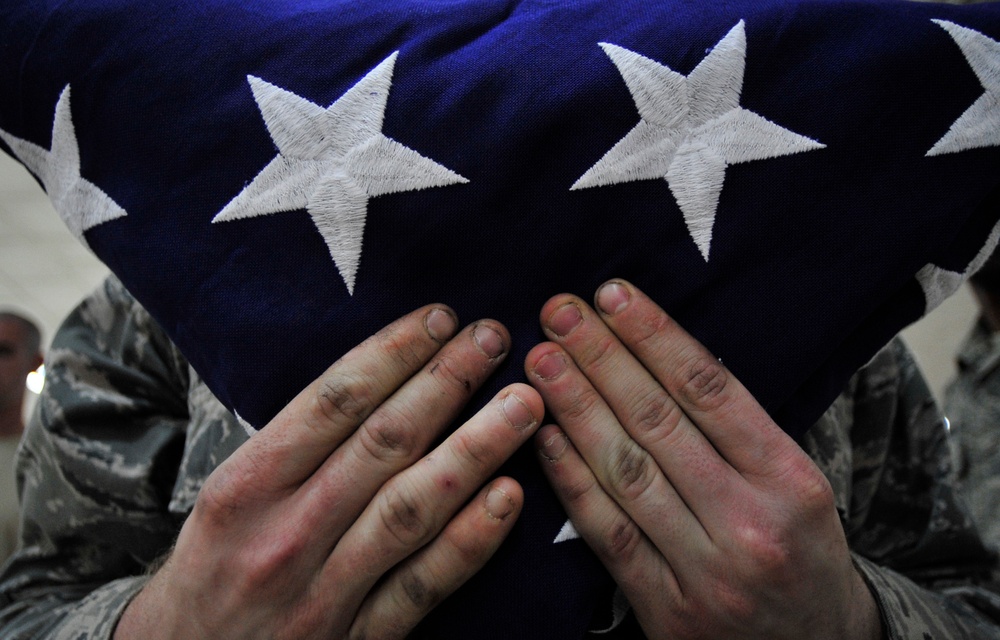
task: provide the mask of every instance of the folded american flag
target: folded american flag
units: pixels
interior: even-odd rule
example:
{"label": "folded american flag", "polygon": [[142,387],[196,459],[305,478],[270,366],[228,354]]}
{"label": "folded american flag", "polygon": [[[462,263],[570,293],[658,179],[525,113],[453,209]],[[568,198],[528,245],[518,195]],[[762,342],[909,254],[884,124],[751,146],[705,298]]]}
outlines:
{"label": "folded american flag", "polygon": [[[522,356],[541,339],[537,312],[549,295],[568,290],[587,298],[607,277],[627,277],[659,302],[730,367],[785,430],[798,438],[834,398],[852,372],[898,331],[948,296],[994,249],[1000,227],[1000,6],[962,7],[858,0],[606,1],[551,2],[398,0],[394,2],[215,0],[56,2],[8,0],[0,10],[0,140],[41,182],[70,229],[106,263],[159,321],[224,403],[258,428],[338,356],[404,312],[434,300],[452,305],[464,321],[494,316],[514,335],[513,355],[469,410],[521,376]],[[526,510],[497,559],[420,628],[426,637],[581,637],[605,604],[608,580],[580,540],[554,543],[565,518],[528,454],[516,456],[505,469],[526,487]]]}

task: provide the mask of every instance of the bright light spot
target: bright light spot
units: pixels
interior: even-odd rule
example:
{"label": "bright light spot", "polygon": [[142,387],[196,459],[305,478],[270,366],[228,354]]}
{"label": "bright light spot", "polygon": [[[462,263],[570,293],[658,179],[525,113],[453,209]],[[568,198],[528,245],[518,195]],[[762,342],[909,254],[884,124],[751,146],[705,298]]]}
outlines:
{"label": "bright light spot", "polygon": [[45,368],[43,364],[35,371],[33,371],[28,374],[26,380],[26,385],[29,391],[35,394],[40,394],[43,388],[45,379]]}
{"label": "bright light spot", "polygon": [[944,420],[944,423],[946,431],[950,431],[951,427],[951,425],[950,420],[946,417],[948,416],[943,416]]}

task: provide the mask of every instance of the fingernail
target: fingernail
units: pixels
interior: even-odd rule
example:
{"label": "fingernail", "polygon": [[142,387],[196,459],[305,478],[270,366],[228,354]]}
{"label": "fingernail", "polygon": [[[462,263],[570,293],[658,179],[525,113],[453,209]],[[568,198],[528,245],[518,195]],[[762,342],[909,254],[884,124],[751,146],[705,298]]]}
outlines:
{"label": "fingernail", "polygon": [[439,308],[435,308],[429,312],[425,318],[425,326],[430,336],[437,342],[444,342],[451,338],[457,327],[456,319],[449,313]]}
{"label": "fingernail", "polygon": [[534,373],[544,380],[551,380],[557,378],[562,372],[566,370],[567,364],[565,357],[559,352],[551,352],[539,359],[534,368]]}
{"label": "fingernail", "polygon": [[605,314],[614,315],[620,312],[626,307],[630,299],[629,292],[625,287],[618,283],[613,282],[603,285],[599,290],[596,297],[597,305]]}
{"label": "fingernail", "polygon": [[510,393],[501,400],[501,410],[508,423],[517,430],[522,430],[531,426],[535,423],[535,419],[527,405],[515,393]]}
{"label": "fingernail", "polygon": [[476,344],[480,351],[489,358],[496,358],[503,354],[505,350],[505,346],[501,337],[498,332],[486,325],[482,324],[478,324],[473,331],[473,337]]}
{"label": "fingernail", "polygon": [[514,510],[515,506],[513,501],[507,493],[498,488],[494,487],[485,495],[485,507],[488,515],[495,520],[503,520],[511,514]]}
{"label": "fingernail", "polygon": [[551,462],[557,461],[568,446],[569,442],[565,435],[561,431],[543,442],[540,448],[540,454]]}
{"label": "fingernail", "polygon": [[573,303],[567,303],[560,307],[550,315],[548,322],[548,327],[557,335],[561,337],[565,337],[581,324],[583,319],[579,308]]}

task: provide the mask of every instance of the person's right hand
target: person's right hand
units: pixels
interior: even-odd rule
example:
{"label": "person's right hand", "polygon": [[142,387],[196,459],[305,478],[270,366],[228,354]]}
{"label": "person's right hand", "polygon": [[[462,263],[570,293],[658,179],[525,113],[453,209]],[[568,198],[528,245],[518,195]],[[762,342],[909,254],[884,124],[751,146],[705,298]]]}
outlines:
{"label": "person's right hand", "polygon": [[510,385],[428,455],[424,453],[508,352],[509,334],[496,321],[480,320],[452,339],[457,327],[452,311],[437,305],[423,308],[395,322],[347,354],[293,400],[270,424],[234,453],[207,480],[168,560],[124,611],[115,638],[394,638],[403,637],[439,602],[480,569],[499,546],[519,514],[524,494],[511,478],[500,478],[480,490],[489,477],[535,430],[544,412],[540,396],[528,385]]}

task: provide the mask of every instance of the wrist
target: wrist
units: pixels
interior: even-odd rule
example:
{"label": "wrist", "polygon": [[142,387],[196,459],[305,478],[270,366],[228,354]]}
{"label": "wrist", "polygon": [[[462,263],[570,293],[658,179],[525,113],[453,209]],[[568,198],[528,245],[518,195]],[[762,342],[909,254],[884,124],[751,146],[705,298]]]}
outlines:
{"label": "wrist", "polygon": [[145,594],[149,586],[148,580],[146,585],[134,596],[123,611],[116,625],[112,636],[113,640],[126,640],[143,637],[149,637],[147,633],[148,629],[147,622],[151,616],[145,612]]}
{"label": "wrist", "polygon": [[145,584],[135,595],[123,611],[114,629],[113,640],[150,640],[156,638],[178,637],[176,633],[171,633],[172,629],[177,629],[172,615],[173,607],[163,606],[172,601],[167,593],[166,586],[168,581],[166,573],[163,568],[149,576]]}
{"label": "wrist", "polygon": [[882,640],[886,637],[880,611],[875,594],[865,577],[858,567],[854,563],[851,593],[851,606],[847,614],[848,626],[848,633],[847,638],[851,640]]}

